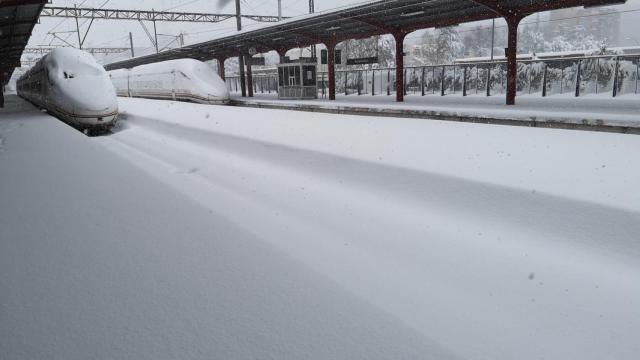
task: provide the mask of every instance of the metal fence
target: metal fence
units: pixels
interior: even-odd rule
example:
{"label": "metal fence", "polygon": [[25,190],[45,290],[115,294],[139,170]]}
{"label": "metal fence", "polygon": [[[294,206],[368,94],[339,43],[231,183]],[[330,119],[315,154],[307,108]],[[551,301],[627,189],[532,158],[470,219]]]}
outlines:
{"label": "metal fence", "polygon": [[[519,95],[535,94],[543,97],[560,95],[579,96],[590,94],[605,94],[615,97],[626,94],[639,94],[640,55],[612,56],[611,55],[582,57],[539,59],[518,61],[517,90]],[[494,61],[418,67],[405,67],[404,72],[404,94],[433,95],[445,96],[457,94],[462,96],[477,95],[487,96],[506,93],[506,61]],[[396,68],[370,69],[371,70],[336,70],[336,93],[347,95],[391,95],[396,93]],[[253,79],[254,93],[277,93],[277,73],[254,74]],[[318,91],[320,98],[328,94],[327,83],[327,72],[318,72]],[[228,76],[226,80],[228,88],[231,92],[240,92],[240,81],[238,76]]]}

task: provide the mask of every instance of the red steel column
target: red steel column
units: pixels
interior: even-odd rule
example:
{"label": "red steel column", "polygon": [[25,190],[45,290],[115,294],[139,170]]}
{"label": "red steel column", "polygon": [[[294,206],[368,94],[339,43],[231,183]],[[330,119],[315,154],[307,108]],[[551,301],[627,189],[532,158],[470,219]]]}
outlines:
{"label": "red steel column", "polygon": [[246,84],[245,63],[245,58],[244,56],[241,52],[238,56],[239,66],[239,75],[240,79],[241,93],[242,97],[246,97]]}
{"label": "red steel column", "polygon": [[508,25],[508,48],[506,49],[507,61],[507,92],[506,105],[515,105],[515,102],[517,90],[517,54],[518,26],[522,18],[519,16],[514,16],[510,17],[504,17]]}
{"label": "red steel column", "polygon": [[404,102],[404,40],[406,36],[406,32],[396,32],[392,34],[396,43],[396,99],[397,102]]}
{"label": "red steel column", "polygon": [[335,77],[335,50],[336,42],[328,42],[324,44],[327,48],[327,54],[328,58],[327,60],[328,66],[329,100],[336,100],[335,93],[336,84]]}
{"label": "red steel column", "polygon": [[252,56],[246,56],[247,75],[247,79],[248,97],[253,97],[254,95],[253,88],[252,67]]}
{"label": "red steel column", "polygon": [[279,63],[284,63],[284,58],[286,57],[286,53],[287,53],[289,49],[283,48],[275,48],[277,49],[273,49],[278,53],[279,57]]}
{"label": "red steel column", "polygon": [[[286,53],[287,53],[289,49],[283,48],[275,48],[274,50],[276,51],[279,57],[279,63],[284,65],[285,61]],[[280,78],[280,69],[278,69],[276,80],[276,91],[279,97],[280,93],[280,86],[284,86],[284,84],[281,84],[280,81],[284,81],[286,80]]]}

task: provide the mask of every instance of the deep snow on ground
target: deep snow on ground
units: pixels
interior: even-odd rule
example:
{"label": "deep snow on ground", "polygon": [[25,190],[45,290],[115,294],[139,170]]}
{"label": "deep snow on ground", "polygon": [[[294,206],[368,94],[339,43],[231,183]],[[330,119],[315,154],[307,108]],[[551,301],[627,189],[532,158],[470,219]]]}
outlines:
{"label": "deep snow on ground", "polygon": [[454,355],[401,321],[252,234],[246,226],[231,223],[217,212],[226,205],[217,202],[204,207],[103,148],[98,139],[89,138],[12,97],[6,111],[0,111],[0,281],[0,359],[29,359],[365,359],[416,358],[427,357],[457,359]]}
{"label": "deep snow on ground", "polygon": [[10,358],[182,358],[447,359],[635,359],[640,350],[640,242],[640,196],[636,190],[640,175],[636,164],[640,146],[639,136],[404,119],[346,116],[214,106],[120,98],[120,109],[125,113],[120,128],[111,136],[88,138],[35,110],[23,110],[23,114],[0,112],[0,329],[0,347]]}

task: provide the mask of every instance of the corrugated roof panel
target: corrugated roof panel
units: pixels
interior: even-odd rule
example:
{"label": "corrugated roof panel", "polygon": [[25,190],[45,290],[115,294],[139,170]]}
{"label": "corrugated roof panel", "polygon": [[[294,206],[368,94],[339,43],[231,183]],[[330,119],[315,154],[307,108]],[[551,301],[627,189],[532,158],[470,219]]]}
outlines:
{"label": "corrugated roof panel", "polygon": [[47,2],[46,0],[0,0],[0,75],[3,75],[4,83],[8,82],[15,68],[20,65],[20,60],[23,50],[27,43],[31,35],[33,28],[37,22],[41,10]]}
{"label": "corrugated roof panel", "polygon": [[[107,65],[106,69],[128,68],[153,62],[194,56],[207,60],[223,57],[238,56],[241,50],[247,51],[250,47],[254,47],[260,52],[306,46],[327,41],[343,41],[349,39],[360,38],[400,31],[409,32],[420,29],[445,26],[499,17],[504,13],[521,12],[528,14],[540,11],[578,6],[618,4],[621,0],[446,0],[387,0],[373,2],[349,8],[303,16],[286,20],[278,23],[259,27],[184,48],[136,58]],[[482,4],[496,4],[495,9]]]}

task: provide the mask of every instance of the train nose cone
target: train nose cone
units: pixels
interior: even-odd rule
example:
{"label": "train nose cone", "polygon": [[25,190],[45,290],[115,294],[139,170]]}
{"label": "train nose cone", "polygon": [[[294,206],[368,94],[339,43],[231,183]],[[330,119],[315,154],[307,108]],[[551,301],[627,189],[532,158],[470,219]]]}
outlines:
{"label": "train nose cone", "polygon": [[106,112],[113,111],[116,103],[117,105],[117,99],[113,90],[113,89],[106,86],[98,86],[94,83],[89,85],[75,88],[72,95],[76,111],[83,112]]}
{"label": "train nose cone", "polygon": [[80,101],[76,101],[75,105],[77,109],[82,111],[97,112],[104,112],[110,110],[113,106],[113,101],[108,100],[103,98],[94,98],[90,99],[83,99]]}

